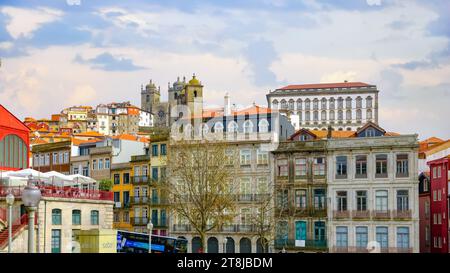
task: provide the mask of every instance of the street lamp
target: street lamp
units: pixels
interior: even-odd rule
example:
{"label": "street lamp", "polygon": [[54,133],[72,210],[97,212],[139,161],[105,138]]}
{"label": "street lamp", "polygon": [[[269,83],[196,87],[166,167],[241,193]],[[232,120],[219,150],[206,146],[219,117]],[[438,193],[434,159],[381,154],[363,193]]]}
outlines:
{"label": "street lamp", "polygon": [[22,193],[22,201],[28,213],[28,253],[35,253],[34,244],[34,230],[35,214],[36,210],[41,198],[41,193],[39,189],[31,183],[31,179],[29,179],[28,184],[24,189]]}
{"label": "street lamp", "polygon": [[227,253],[226,247],[227,241],[228,240],[227,237],[224,237],[223,242],[223,253]]}
{"label": "street lamp", "polygon": [[6,202],[8,206],[8,253],[11,253],[12,237],[12,207],[15,200],[14,194],[10,193],[6,196]]}
{"label": "street lamp", "polygon": [[147,224],[147,228],[149,231],[149,248],[148,253],[151,253],[151,241],[152,233],[153,225],[151,221]]}

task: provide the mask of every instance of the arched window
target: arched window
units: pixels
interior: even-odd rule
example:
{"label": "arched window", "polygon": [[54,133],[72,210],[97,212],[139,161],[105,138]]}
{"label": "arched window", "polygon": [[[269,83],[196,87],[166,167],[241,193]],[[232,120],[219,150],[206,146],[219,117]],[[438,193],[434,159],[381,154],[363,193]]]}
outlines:
{"label": "arched window", "polygon": [[230,132],[234,133],[238,131],[238,126],[236,122],[235,121],[231,121],[228,125],[228,132],[229,132],[232,133]]}
{"label": "arched window", "polygon": [[52,209],[52,225],[61,225],[62,220],[61,209]]}
{"label": "arched window", "polygon": [[287,104],[286,100],[282,99],[281,102],[281,108],[282,110],[286,110],[287,108]]}
{"label": "arched window", "polygon": [[194,237],[192,240],[192,253],[199,253],[201,249],[201,241],[200,237]]}
{"label": "arched window", "polygon": [[321,119],[322,121],[326,121],[327,117],[326,111],[324,110],[322,111],[321,112]]}
{"label": "arched window", "polygon": [[194,96],[196,99],[197,95],[197,91],[194,91]]}
{"label": "arched window", "polygon": [[216,237],[210,237],[207,242],[207,249],[208,253],[218,253],[219,251],[218,241]]}
{"label": "arched window", "polygon": [[269,122],[265,119],[261,119],[259,122],[259,132],[262,133],[267,133],[269,130]]}
{"label": "arched window", "polygon": [[368,109],[366,113],[366,118],[367,120],[371,120],[372,118],[372,110]]}
{"label": "arched window", "polygon": [[72,210],[72,225],[81,225],[81,211],[79,210]]}
{"label": "arched window", "polygon": [[326,98],[322,98],[321,103],[321,109],[324,110],[327,108],[327,102]]}
{"label": "arched window", "polygon": [[351,120],[352,118],[352,111],[351,110],[347,110],[346,113],[346,120]]}
{"label": "arched window", "polygon": [[302,121],[303,116],[302,118],[302,112],[300,111],[299,110],[298,114],[300,125]]}
{"label": "arched window", "polygon": [[329,117],[330,121],[334,121],[335,119],[335,113],[332,109],[329,114]]}
{"label": "arched window", "polygon": [[356,112],[356,119],[357,121],[361,121],[362,117],[362,113],[361,109],[357,109]]}
{"label": "arched window", "polygon": [[313,113],[313,117],[314,121],[318,121],[319,117],[318,116],[318,111],[314,111]]}
{"label": "arched window", "polygon": [[343,112],[344,111],[340,110],[338,112],[338,120],[341,121],[343,120]]}
{"label": "arched window", "polygon": [[91,225],[99,225],[99,211],[97,210],[91,210]]}
{"label": "arched window", "polygon": [[339,97],[338,100],[338,109],[343,109],[343,101],[344,101],[342,97]]}
{"label": "arched window", "polygon": [[223,125],[221,122],[216,122],[214,126],[214,132],[217,133],[222,133],[223,131],[224,126]]}
{"label": "arched window", "polygon": [[244,133],[252,133],[253,131],[253,124],[251,120],[248,120],[244,122]]}
{"label": "arched window", "polygon": [[292,110],[293,112],[294,108],[294,101],[295,100],[291,99],[289,101],[289,110]]}
{"label": "arched window", "polygon": [[299,99],[297,101],[297,110],[302,110],[302,101],[303,100]]}
{"label": "arched window", "polygon": [[351,110],[352,106],[352,98],[351,97],[347,97],[346,100],[346,108],[349,109],[350,108]]}
{"label": "arched window", "polygon": [[240,240],[240,253],[251,253],[251,240],[248,238],[245,237]]}
{"label": "arched window", "polygon": [[369,95],[366,99],[366,108],[372,108],[372,97],[370,96]]}
{"label": "arched window", "polygon": [[305,113],[305,121],[308,122],[310,121],[310,113],[311,112],[307,111]]}
{"label": "arched window", "polygon": [[329,108],[334,110],[335,108],[335,100],[332,96],[332,98],[330,98],[329,103]]}
{"label": "arched window", "polygon": [[318,108],[319,101],[316,97],[313,101],[313,108],[314,110],[318,110],[319,106]]}
{"label": "arched window", "polygon": [[356,99],[356,108],[362,108],[362,99],[359,95]]}
{"label": "arched window", "polygon": [[20,169],[27,168],[28,153],[28,149],[26,144],[21,138],[16,135],[11,134],[6,136],[0,140],[0,166],[2,167],[15,168]]}
{"label": "arched window", "polygon": [[273,108],[272,106],[273,109],[278,109],[278,103],[279,105],[278,100],[277,101],[276,99],[272,101]]}
{"label": "arched window", "polygon": [[311,100],[307,99],[305,101],[305,110],[310,110],[310,101]]}

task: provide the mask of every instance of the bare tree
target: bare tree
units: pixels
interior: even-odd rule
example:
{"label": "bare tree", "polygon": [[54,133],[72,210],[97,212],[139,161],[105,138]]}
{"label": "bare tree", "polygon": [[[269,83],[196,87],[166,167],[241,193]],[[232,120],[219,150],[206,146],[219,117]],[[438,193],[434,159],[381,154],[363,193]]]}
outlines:
{"label": "bare tree", "polygon": [[264,253],[268,252],[269,247],[269,243],[275,240],[275,236],[274,205],[273,191],[257,194],[257,197],[255,207],[257,209],[257,213],[254,213],[250,219],[251,224],[254,226],[256,235],[259,240],[259,245]]}
{"label": "bare tree", "polygon": [[223,143],[203,141],[179,141],[171,143],[168,155],[168,170],[170,178],[167,189],[170,195],[171,208],[176,216],[186,219],[193,229],[201,239],[201,248],[204,249],[206,236],[208,232],[221,227],[225,223],[232,221],[234,217],[235,205],[235,198],[233,185],[230,182],[231,175],[229,170],[224,163],[226,159],[225,151],[226,147]]}

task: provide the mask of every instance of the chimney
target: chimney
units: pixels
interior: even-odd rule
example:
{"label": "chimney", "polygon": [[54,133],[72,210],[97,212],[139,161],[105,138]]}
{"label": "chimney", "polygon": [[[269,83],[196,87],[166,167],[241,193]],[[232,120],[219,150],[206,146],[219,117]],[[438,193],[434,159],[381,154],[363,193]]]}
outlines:
{"label": "chimney", "polygon": [[332,129],[331,125],[328,126],[327,135],[327,139],[333,138],[332,137]]}
{"label": "chimney", "polygon": [[231,115],[231,105],[230,98],[228,92],[227,92],[224,97],[224,115]]}

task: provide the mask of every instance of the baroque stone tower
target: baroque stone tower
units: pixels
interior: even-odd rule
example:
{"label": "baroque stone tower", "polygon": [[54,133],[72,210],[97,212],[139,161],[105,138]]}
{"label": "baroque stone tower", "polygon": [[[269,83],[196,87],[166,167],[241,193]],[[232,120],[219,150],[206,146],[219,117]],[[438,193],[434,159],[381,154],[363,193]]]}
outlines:
{"label": "baroque stone tower", "polygon": [[141,109],[142,109],[149,112],[154,113],[154,112],[156,105],[160,103],[160,90],[159,86],[158,89],[151,79],[150,82],[145,86],[145,90],[141,85]]}

